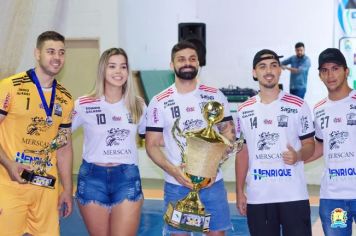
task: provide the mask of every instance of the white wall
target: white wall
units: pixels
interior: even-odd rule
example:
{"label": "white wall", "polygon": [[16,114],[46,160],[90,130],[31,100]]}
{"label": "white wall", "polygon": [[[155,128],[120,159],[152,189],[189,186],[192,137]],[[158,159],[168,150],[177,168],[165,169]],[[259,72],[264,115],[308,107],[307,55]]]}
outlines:
{"label": "white wall", "polygon": [[[173,45],[177,42],[178,34],[178,23],[185,22],[202,22],[206,24],[207,64],[201,71],[201,78],[203,82],[216,87],[225,87],[231,84],[243,87],[251,87],[257,89],[257,83],[251,79],[252,61],[254,54],[262,48],[269,48],[286,57],[294,53],[294,44],[298,41],[303,41],[306,46],[306,52],[312,61],[306,98],[309,104],[313,105],[321,98],[326,96],[326,91],[318,78],[317,65],[318,54],[324,49],[333,46],[333,23],[334,5],[332,1],[316,0],[294,0],[290,1],[278,0],[267,1],[263,0],[247,1],[235,0],[134,0],[105,0],[101,1],[91,0],[39,0],[32,2],[35,8],[34,17],[31,27],[32,34],[25,47],[25,53],[17,71],[24,70],[33,65],[33,49],[36,37],[40,32],[50,29],[58,30],[68,38],[95,38],[100,40],[100,50],[103,51],[109,47],[118,46],[125,48],[130,57],[131,68],[135,70],[156,69],[169,69],[170,51]],[[283,72],[281,81],[287,89],[289,83],[289,72]]]}
{"label": "white wall", "polygon": [[[170,51],[173,44],[177,42],[178,32],[178,23],[185,22],[201,22],[206,23],[207,59],[207,65],[202,69],[201,76],[205,83],[218,87],[226,86],[230,84],[257,89],[257,83],[251,79],[252,61],[254,54],[262,48],[269,48],[286,57],[294,54],[294,46],[296,42],[303,41],[306,46],[306,52],[313,62],[310,72],[308,92],[306,98],[311,105],[315,104],[318,100],[326,95],[326,91],[318,78],[317,65],[318,54],[324,49],[333,46],[333,2],[320,0],[309,1],[305,0],[295,1],[273,0],[268,1],[262,0],[249,1],[229,0],[179,0],[175,1],[157,0],[146,1],[142,0],[123,0],[119,2],[120,22],[120,34],[119,39],[122,46],[128,51],[131,58],[132,69],[169,69]],[[289,72],[283,72],[281,81],[285,87],[289,87]]]}
{"label": "white wall", "polygon": [[119,16],[118,0],[103,0],[99,1],[95,0],[36,0],[33,3],[35,9],[31,29],[32,34],[28,40],[22,61],[18,68],[18,71],[26,70],[34,65],[33,52],[37,36],[42,32],[48,30],[55,30],[63,34],[68,39],[99,39],[100,50],[103,51],[110,47],[119,47],[119,20],[118,22]]}
{"label": "white wall", "polygon": [[[333,28],[334,2],[321,0],[268,0],[243,1],[239,0],[100,0],[37,0],[32,2],[35,8],[34,18],[30,27],[32,34],[25,46],[25,51],[18,71],[26,70],[33,65],[33,49],[37,35],[43,31],[51,29],[57,30],[62,33],[68,38],[94,38],[99,39],[101,52],[110,47],[123,47],[129,54],[132,70],[159,69],[169,69],[170,51],[173,45],[177,42],[178,34],[178,23],[185,22],[206,22],[207,64],[201,71],[201,77],[203,82],[219,88],[230,84],[242,87],[251,87],[257,89],[257,84],[251,79],[252,60],[255,53],[262,48],[269,48],[274,50],[279,54],[287,56],[294,54],[294,44],[298,41],[303,41],[306,46],[306,54],[311,58],[312,66],[309,75],[309,81],[306,99],[311,106],[326,95],[326,91],[318,78],[317,65],[317,59],[320,52],[326,48],[333,46]],[[288,88],[289,73],[283,72],[281,82]],[[0,21],[0,29],[4,27]]]}

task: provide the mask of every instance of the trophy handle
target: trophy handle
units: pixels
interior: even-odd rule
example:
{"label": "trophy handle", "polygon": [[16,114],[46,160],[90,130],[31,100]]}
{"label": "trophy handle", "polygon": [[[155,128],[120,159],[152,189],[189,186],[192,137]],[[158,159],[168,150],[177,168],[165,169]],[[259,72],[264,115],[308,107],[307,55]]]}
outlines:
{"label": "trophy handle", "polygon": [[176,133],[179,137],[183,137],[186,138],[185,134],[182,131],[179,126],[179,123],[180,117],[175,120],[175,121],[171,131],[173,138],[178,146],[180,150],[181,160],[182,158],[182,163],[186,163],[185,157],[184,154],[184,149],[183,145],[178,139],[176,135]]}
{"label": "trophy handle", "polygon": [[240,136],[237,141],[231,142],[230,142],[224,137],[222,136],[223,138],[229,142],[229,148],[228,152],[225,152],[225,153],[219,165],[219,167],[227,160],[232,156],[236,155],[236,153],[240,152],[243,146],[244,142],[244,137],[242,131]]}

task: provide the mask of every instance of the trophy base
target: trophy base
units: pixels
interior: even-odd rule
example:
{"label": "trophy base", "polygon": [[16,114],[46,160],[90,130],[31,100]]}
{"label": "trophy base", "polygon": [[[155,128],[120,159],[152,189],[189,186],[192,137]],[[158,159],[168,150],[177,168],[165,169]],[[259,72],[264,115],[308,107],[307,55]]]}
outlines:
{"label": "trophy base", "polygon": [[167,209],[167,210],[164,216],[164,218],[165,222],[173,227],[183,230],[199,232],[203,232],[204,233],[209,232],[210,214],[200,214],[188,212],[180,211],[176,209],[175,210],[173,206],[170,202]]}
{"label": "trophy base", "polygon": [[39,186],[54,189],[56,179],[55,177],[51,175],[47,175],[45,176],[37,174],[33,171],[24,170],[21,174],[21,177],[27,181],[28,181],[28,183]]}

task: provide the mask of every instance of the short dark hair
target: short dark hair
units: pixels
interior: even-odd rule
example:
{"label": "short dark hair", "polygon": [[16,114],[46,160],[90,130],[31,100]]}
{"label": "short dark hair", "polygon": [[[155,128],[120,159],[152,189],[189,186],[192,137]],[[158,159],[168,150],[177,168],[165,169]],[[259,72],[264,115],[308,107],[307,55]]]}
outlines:
{"label": "short dark hair", "polygon": [[50,40],[56,41],[60,41],[64,43],[65,43],[65,37],[57,32],[53,31],[45,31],[39,35],[37,39],[36,48],[38,48],[38,49],[42,47],[44,42]]}
{"label": "short dark hair", "polygon": [[304,48],[305,47],[303,42],[299,42],[295,44],[295,48],[298,48],[303,47]]}
{"label": "short dark hair", "polygon": [[195,50],[198,56],[198,50],[196,46],[192,43],[188,41],[184,40],[182,41],[181,41],[174,45],[171,52],[171,60],[173,63],[175,55],[177,52],[188,48],[191,49]]}

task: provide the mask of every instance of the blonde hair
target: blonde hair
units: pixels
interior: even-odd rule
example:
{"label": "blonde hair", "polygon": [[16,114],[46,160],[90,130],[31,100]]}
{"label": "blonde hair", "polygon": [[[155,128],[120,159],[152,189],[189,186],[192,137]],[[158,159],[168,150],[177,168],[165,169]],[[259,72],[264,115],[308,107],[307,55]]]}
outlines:
{"label": "blonde hair", "polygon": [[130,69],[129,68],[128,57],[125,51],[121,48],[110,48],[103,52],[101,56],[98,64],[97,77],[95,85],[92,91],[87,95],[91,97],[98,98],[104,95],[105,87],[105,71],[109,60],[111,56],[118,55],[122,55],[126,60],[127,68],[129,76],[127,80],[122,89],[123,97],[126,107],[131,114],[134,124],[138,123],[143,113],[144,100],[141,97],[137,96],[134,87],[131,77]]}

